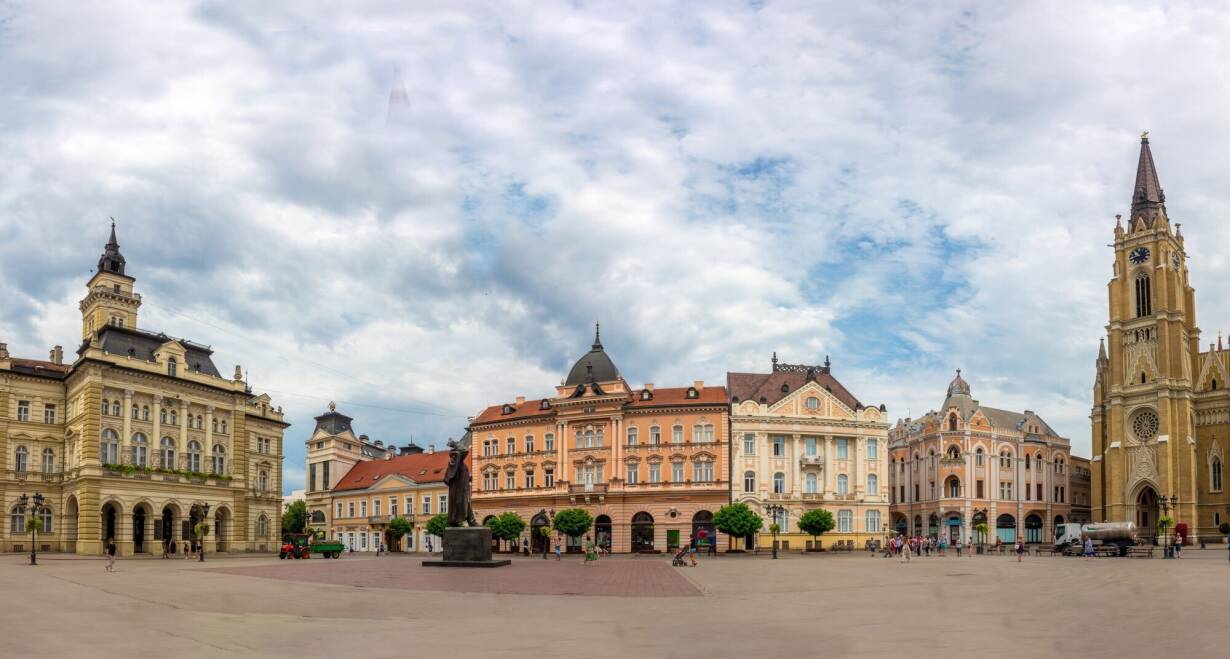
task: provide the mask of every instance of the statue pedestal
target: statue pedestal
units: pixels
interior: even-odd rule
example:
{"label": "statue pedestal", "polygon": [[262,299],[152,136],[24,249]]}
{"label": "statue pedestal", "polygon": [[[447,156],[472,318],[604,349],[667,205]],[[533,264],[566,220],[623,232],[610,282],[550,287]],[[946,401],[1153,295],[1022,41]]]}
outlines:
{"label": "statue pedestal", "polygon": [[446,527],[443,538],[443,560],[423,560],[421,565],[436,567],[497,567],[511,565],[511,560],[493,560],[491,548],[492,544],[492,533],[490,528],[481,526],[477,527]]}

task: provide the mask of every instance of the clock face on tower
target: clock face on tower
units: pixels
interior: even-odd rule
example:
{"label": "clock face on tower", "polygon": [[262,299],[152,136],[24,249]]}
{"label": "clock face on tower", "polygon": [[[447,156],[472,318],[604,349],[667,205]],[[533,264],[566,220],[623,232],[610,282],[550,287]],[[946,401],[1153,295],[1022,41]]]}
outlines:
{"label": "clock face on tower", "polygon": [[1138,247],[1130,253],[1130,259],[1133,263],[1138,264],[1144,263],[1149,258],[1150,252],[1148,248],[1142,247]]}

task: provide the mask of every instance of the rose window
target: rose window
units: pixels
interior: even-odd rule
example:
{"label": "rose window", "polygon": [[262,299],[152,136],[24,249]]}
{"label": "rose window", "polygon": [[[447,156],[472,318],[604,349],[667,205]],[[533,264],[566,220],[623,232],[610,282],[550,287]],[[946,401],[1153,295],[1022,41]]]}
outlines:
{"label": "rose window", "polygon": [[1151,411],[1143,411],[1135,416],[1132,425],[1133,432],[1138,439],[1142,441],[1147,441],[1152,439],[1157,435],[1159,424],[1157,415]]}

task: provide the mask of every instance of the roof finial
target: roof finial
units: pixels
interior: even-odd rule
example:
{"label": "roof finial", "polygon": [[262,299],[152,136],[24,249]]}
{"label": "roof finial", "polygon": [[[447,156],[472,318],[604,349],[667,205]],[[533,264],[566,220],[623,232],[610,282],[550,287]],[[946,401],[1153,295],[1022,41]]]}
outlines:
{"label": "roof finial", "polygon": [[826,369],[830,368],[831,364],[830,360],[829,355],[826,354],[825,360],[824,362],[824,366]]}
{"label": "roof finial", "polygon": [[335,412],[336,410],[336,404],[334,401],[330,401],[329,405],[328,406],[330,412]]}
{"label": "roof finial", "polygon": [[600,324],[596,319],[595,324],[595,338],[594,343],[592,347],[595,350],[602,350],[602,345],[600,339]]}
{"label": "roof finial", "polygon": [[775,351],[773,351],[771,361],[774,366],[776,366],[778,362],[778,358]]}
{"label": "roof finial", "polygon": [[1149,132],[1148,130],[1144,130],[1141,134],[1141,140],[1144,144],[1148,142],[1148,136]]}

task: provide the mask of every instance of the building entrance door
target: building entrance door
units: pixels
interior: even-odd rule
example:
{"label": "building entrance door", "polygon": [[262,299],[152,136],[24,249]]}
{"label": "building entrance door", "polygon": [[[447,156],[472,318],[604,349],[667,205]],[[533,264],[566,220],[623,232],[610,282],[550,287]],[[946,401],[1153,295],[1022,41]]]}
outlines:
{"label": "building entrance door", "polygon": [[144,544],[145,538],[146,516],[145,511],[143,507],[138,507],[133,514],[133,531],[134,553],[142,553],[145,551]]}

